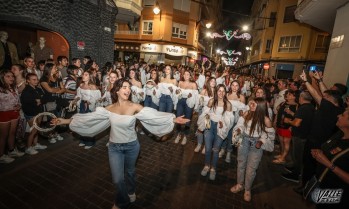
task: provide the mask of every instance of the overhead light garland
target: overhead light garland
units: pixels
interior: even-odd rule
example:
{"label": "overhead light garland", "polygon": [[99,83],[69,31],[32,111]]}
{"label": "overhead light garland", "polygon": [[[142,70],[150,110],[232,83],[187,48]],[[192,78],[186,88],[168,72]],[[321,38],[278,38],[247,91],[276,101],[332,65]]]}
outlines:
{"label": "overhead light garland", "polygon": [[228,58],[222,57],[223,62],[227,65],[230,66],[232,66],[236,64],[236,62],[240,59],[238,57],[234,58]]}
{"label": "overhead light garland", "polygon": [[217,52],[221,55],[226,54],[229,56],[234,55],[241,56],[242,54],[243,53],[239,51],[235,52],[235,50],[228,50],[228,49],[225,51],[221,50]]}
{"label": "overhead light garland", "polygon": [[232,39],[232,38],[241,39],[249,40],[251,39],[251,35],[248,33],[243,33],[239,35],[237,35],[237,34],[239,30],[238,29],[234,31],[230,30],[223,30],[223,34],[215,33],[217,32],[208,34],[209,37],[212,38],[223,38],[225,37],[228,41]]}

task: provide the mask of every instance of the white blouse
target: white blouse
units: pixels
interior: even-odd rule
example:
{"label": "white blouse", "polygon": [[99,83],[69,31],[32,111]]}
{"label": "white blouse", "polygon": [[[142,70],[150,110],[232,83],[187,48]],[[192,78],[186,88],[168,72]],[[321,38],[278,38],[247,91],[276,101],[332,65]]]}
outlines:
{"label": "white blouse", "polygon": [[[137,103],[138,103],[138,104],[144,100],[144,93],[143,89],[136,86],[131,86],[132,96],[132,102]],[[143,93],[143,96],[140,94]]]}
{"label": "white blouse", "polygon": [[[178,96],[178,100],[182,98],[187,98],[186,103],[190,109],[191,108],[197,109],[199,105],[199,95],[198,90],[194,89],[184,89],[180,88],[180,94]],[[190,93],[191,95],[191,97],[189,99],[188,97]]]}
{"label": "white blouse", "polygon": [[111,112],[101,107],[97,107],[96,111],[94,112],[83,114],[75,114],[70,124],[70,129],[75,132],[83,136],[94,136],[102,132],[111,126],[110,135],[109,141],[116,143],[126,143],[131,142],[137,140],[137,134],[135,128],[136,119],[140,120],[143,126],[152,133],[160,137],[171,132],[173,130],[174,124],[173,120],[175,117],[175,115],[171,113],[160,112],[152,108],[145,107],[138,113],[134,115],[122,115]]}
{"label": "white blouse", "polygon": [[15,92],[11,92],[8,90],[6,90],[6,93],[0,92],[0,111],[8,111],[15,110],[15,106],[18,105],[20,105],[20,98],[17,90],[13,91]]}
{"label": "white blouse", "polygon": [[217,123],[217,135],[224,139],[227,137],[229,131],[232,127],[234,123],[234,116],[232,112],[233,111],[225,111],[222,115],[224,108],[222,107],[216,107],[216,109],[210,108],[207,106],[205,106],[202,113],[198,118],[197,125],[198,123],[198,129],[202,131],[205,129],[206,125],[206,115],[208,115],[210,119],[211,120],[215,122],[222,122],[223,126],[222,128],[219,128],[219,123]]}
{"label": "white blouse", "polygon": [[[159,91],[156,87],[156,86],[149,87],[146,85],[144,85],[143,90],[144,91],[146,96],[151,96],[152,100],[152,102],[158,106],[159,106],[159,100],[160,94],[159,96]],[[155,90],[155,96],[153,93]]]}
{"label": "white blouse", "polygon": [[80,102],[84,100],[89,102],[89,109],[90,111],[94,111],[96,107],[96,104],[97,100],[101,98],[101,92],[97,89],[98,90],[82,89],[79,87],[77,90],[76,98],[79,97],[80,99],[77,103],[78,110],[80,107]]}
{"label": "white blouse", "polygon": [[264,131],[259,131],[259,127],[257,124],[254,131],[251,136],[249,133],[251,133],[250,132],[252,120],[251,120],[247,122],[247,126],[244,126],[245,121],[244,117],[240,117],[237,124],[236,125],[233,130],[235,131],[238,129],[240,129],[241,133],[243,133],[251,137],[258,137],[261,142],[262,140],[263,144],[261,148],[267,151],[268,151],[272,152],[274,149],[275,129],[266,127]]}

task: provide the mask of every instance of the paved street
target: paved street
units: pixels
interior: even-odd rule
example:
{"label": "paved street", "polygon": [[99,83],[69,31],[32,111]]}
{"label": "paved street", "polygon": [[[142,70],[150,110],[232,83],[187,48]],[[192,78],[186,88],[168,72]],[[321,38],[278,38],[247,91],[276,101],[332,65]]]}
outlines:
{"label": "paved street", "polygon": [[[281,166],[270,164],[272,155],[264,155],[263,160],[257,174],[252,193],[252,203],[243,202],[243,193],[235,194],[230,193],[229,189],[236,181],[236,163],[226,164],[222,158],[219,162],[217,177],[215,181],[211,181],[206,177],[201,177],[200,172],[203,167],[204,155],[192,152],[195,147],[194,141],[189,141],[187,145],[174,144],[172,140],[162,143],[156,142],[147,137],[140,137],[141,151],[137,165],[137,201],[129,207],[133,209],[140,208],[161,208],[202,209],[262,208],[266,209],[279,208],[285,209],[290,208],[304,209],[313,207],[302,201],[301,197],[291,190],[296,185],[285,181],[278,175],[282,170]],[[86,209],[110,209],[113,203],[114,190],[109,169],[106,144],[107,136],[102,137],[92,149],[86,150],[78,146],[78,140],[67,133],[63,133],[65,140],[52,145],[48,144],[48,149],[33,156],[25,155],[9,165],[0,164],[0,208],[20,209],[48,209],[52,208],[59,209],[73,208]],[[237,161],[234,156],[233,162]]]}

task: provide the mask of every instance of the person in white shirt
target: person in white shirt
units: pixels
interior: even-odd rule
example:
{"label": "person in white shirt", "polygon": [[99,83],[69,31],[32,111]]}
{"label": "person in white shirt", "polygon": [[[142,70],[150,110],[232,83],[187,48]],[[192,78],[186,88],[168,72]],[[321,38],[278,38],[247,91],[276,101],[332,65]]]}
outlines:
{"label": "person in white shirt", "polygon": [[[209,101],[207,105],[198,119],[198,130],[205,130],[204,134],[205,146],[205,165],[200,174],[205,177],[210,170],[209,180],[215,180],[216,176],[216,169],[218,161],[218,155],[223,139],[227,138],[228,132],[232,126],[234,119],[232,111],[232,106],[226,97],[226,90],[224,84],[219,84],[216,88],[214,98]],[[212,159],[211,161],[211,156],[213,153]]]}
{"label": "person in white shirt", "polygon": [[274,101],[273,111],[274,115],[277,115],[277,109],[280,104],[284,102],[285,102],[285,98],[284,96],[287,89],[287,81],[282,79],[283,80],[279,80],[277,84],[279,91],[279,93],[275,96]]}
{"label": "person in white shirt", "polygon": [[274,145],[275,131],[272,127],[272,123],[268,116],[267,103],[264,98],[256,98],[249,101],[249,110],[243,116],[239,118],[238,122],[234,128],[232,140],[238,147],[238,152],[237,159],[238,163],[237,168],[237,184],[230,189],[231,192],[236,193],[245,189],[244,200],[248,202],[251,201],[251,190],[255,175],[263,154],[263,150],[273,151]]}
{"label": "person in white shirt", "polygon": [[110,164],[113,182],[116,186],[116,199],[112,209],[124,208],[136,200],[135,187],[135,169],[136,161],[139,155],[140,147],[135,129],[136,120],[138,119],[147,130],[160,137],[171,132],[174,127],[174,123],[184,124],[190,120],[179,117],[176,118],[174,114],[170,113],[159,112],[152,108],[144,107],[131,101],[131,83],[125,79],[120,79],[115,84],[111,92],[113,104],[105,108],[99,106],[96,111],[91,113],[74,115],[72,119],[65,119],[59,118],[52,121],[53,124],[70,124],[70,130],[86,136],[96,135],[111,126],[108,150]]}

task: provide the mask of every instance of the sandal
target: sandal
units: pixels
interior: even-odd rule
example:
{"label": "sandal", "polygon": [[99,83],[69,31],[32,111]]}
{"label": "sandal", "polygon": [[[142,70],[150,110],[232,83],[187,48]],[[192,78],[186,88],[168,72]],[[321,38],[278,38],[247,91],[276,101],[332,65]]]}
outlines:
{"label": "sandal", "polygon": [[275,154],[274,159],[277,159],[281,157],[281,155],[276,155]]}
{"label": "sandal", "polygon": [[284,160],[282,160],[279,158],[272,161],[274,164],[285,164],[286,161]]}

